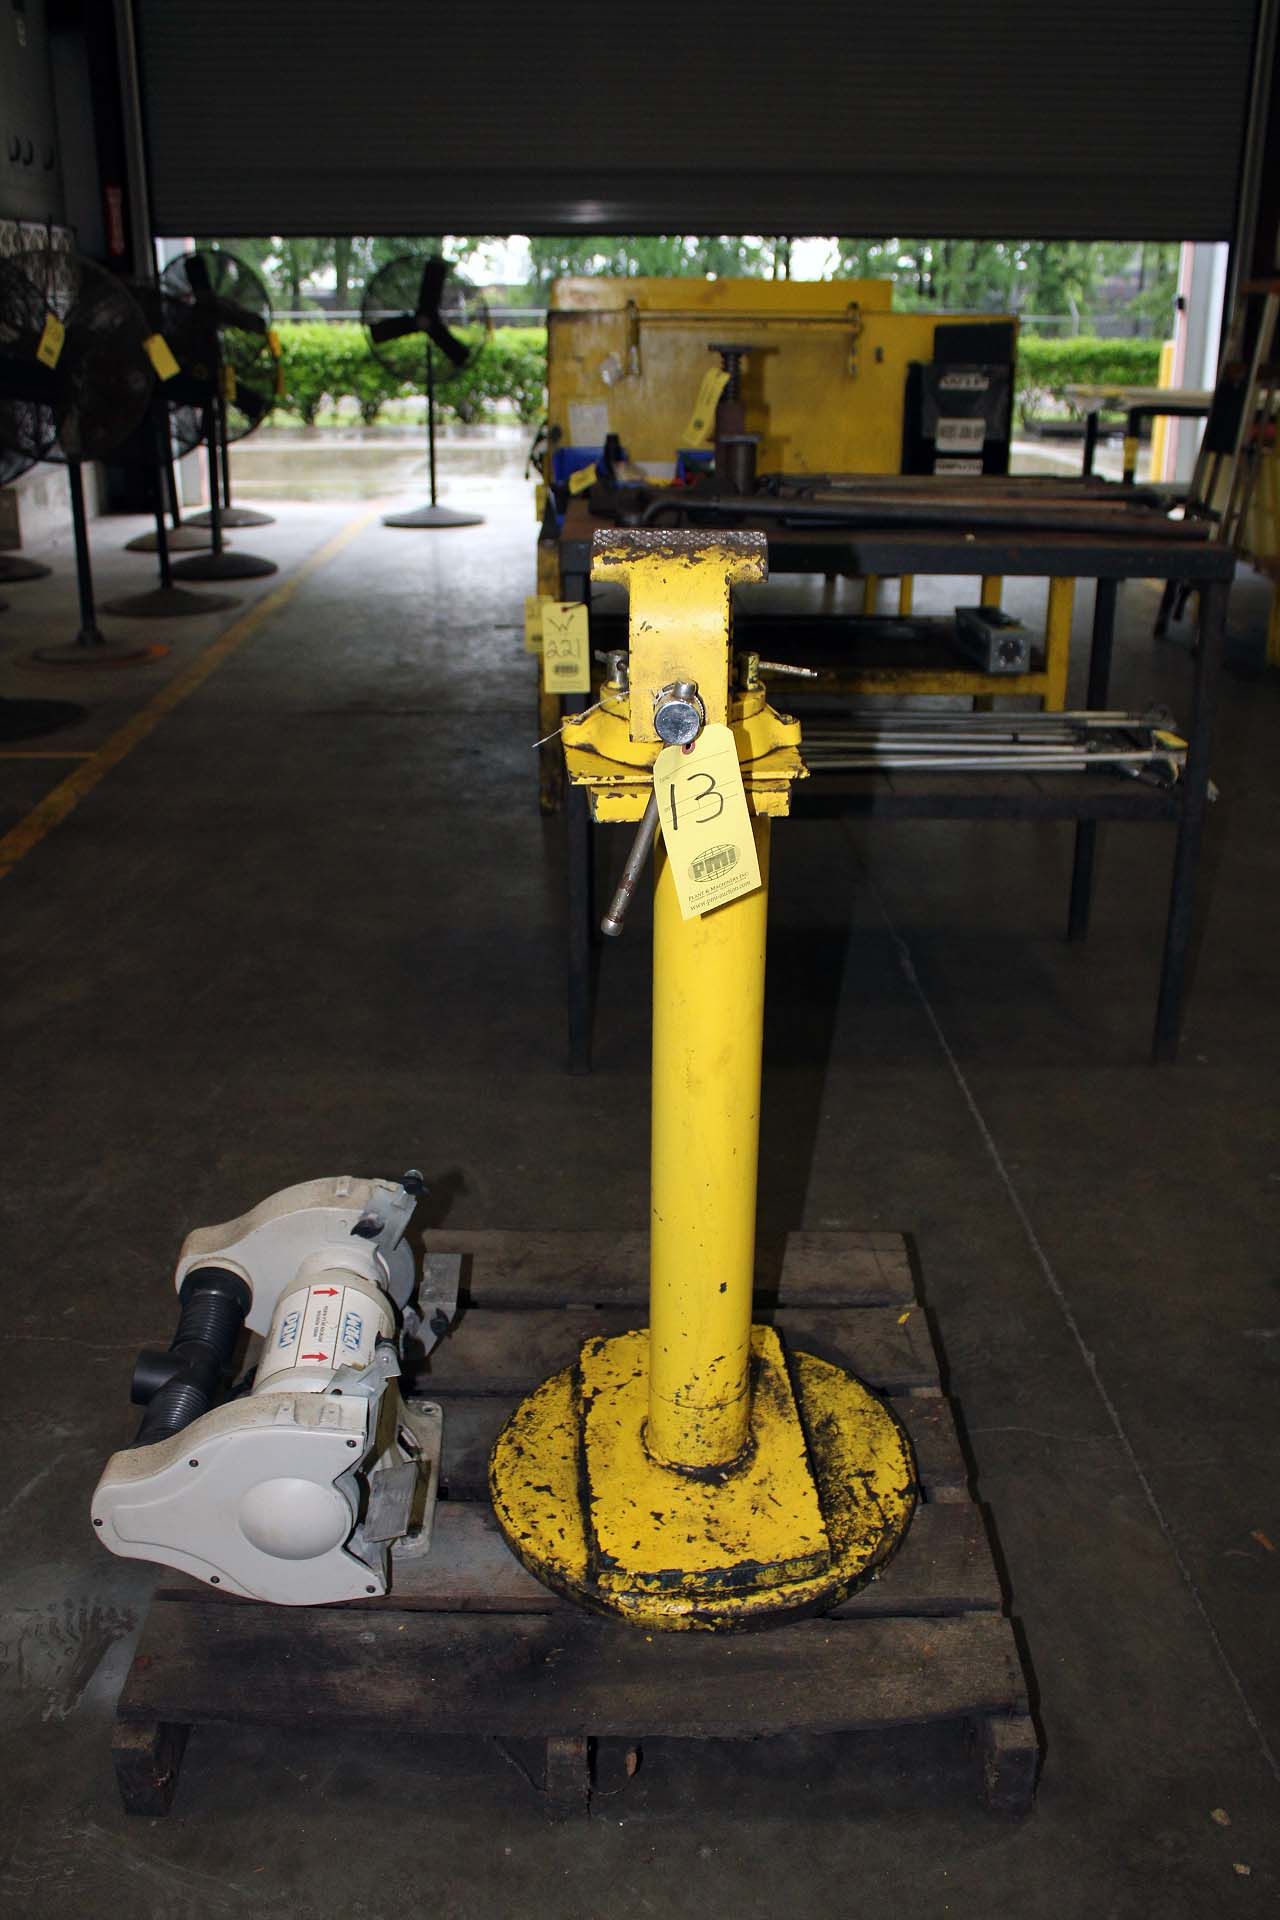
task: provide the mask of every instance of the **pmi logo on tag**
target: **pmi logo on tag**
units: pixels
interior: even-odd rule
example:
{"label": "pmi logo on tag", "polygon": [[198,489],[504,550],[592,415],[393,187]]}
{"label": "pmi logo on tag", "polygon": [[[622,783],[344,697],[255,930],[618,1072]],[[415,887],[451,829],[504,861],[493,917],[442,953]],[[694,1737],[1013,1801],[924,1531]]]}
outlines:
{"label": "pmi logo on tag", "polygon": [[739,861],[739,848],[732,844],[721,844],[705,851],[691,862],[688,871],[689,877],[693,882],[703,883],[719,878],[732,871]]}

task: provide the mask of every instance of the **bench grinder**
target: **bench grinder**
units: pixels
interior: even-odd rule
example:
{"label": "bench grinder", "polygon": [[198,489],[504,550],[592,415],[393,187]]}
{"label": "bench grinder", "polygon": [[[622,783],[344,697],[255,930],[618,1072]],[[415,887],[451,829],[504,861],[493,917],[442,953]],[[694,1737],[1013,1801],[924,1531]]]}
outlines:
{"label": "bench grinder", "polygon": [[[752,1312],[770,821],[789,813],[792,782],[803,775],[799,724],[769,707],[755,656],[732,654],[730,587],[766,577],[766,544],[762,534],[644,529],[595,533],[592,578],[622,583],[629,592],[628,655],[615,657],[599,705],[563,727],[568,778],[585,789],[595,819],[641,822],[603,931],[620,932],[629,899],[653,851],[654,885],[650,1291],[649,1328],[584,1342],[576,1361],[544,1382],[515,1410],[490,1456],[490,1488],[497,1519],[514,1553],[549,1587],[648,1629],[744,1629],[829,1610],[880,1569],[904,1536],[916,1501],[910,1446],[890,1408],[841,1365],[785,1346]],[[700,816],[718,823],[690,857],[685,823],[700,813],[672,802],[681,754],[712,739],[746,796],[737,835],[719,818],[705,771],[691,793],[710,797]],[[729,891],[753,844],[761,884],[703,912],[686,913],[690,881]]]}
{"label": "bench grinder", "polygon": [[[327,1604],[388,1591],[392,1558],[428,1550],[442,1443],[440,1407],[402,1399],[397,1383],[408,1342],[418,1358],[446,1332],[457,1306],[459,1258],[428,1255],[421,1283],[405,1234],[423,1182],[412,1172],[399,1183],[346,1177],[315,1180],[278,1192],[233,1222],[192,1232],[182,1246],[174,1278],[181,1306],[177,1330],[168,1350],[143,1350],[135,1368],[131,1397],[146,1408],[132,1446],[111,1456],[92,1499],[92,1522],[104,1544],[118,1555],[164,1563],[235,1594],[283,1604]],[[245,1329],[262,1337],[256,1365],[239,1389],[230,1389],[232,1370]]]}

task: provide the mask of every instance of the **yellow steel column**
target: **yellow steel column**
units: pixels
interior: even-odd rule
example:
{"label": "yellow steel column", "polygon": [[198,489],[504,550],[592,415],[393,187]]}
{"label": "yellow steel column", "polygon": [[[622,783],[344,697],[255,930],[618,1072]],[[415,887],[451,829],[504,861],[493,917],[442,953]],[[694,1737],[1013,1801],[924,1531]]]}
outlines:
{"label": "yellow steel column", "polygon": [[898,613],[900,617],[909,616],[913,610],[914,575],[904,575],[899,578],[898,587]]}
{"label": "yellow steel column", "polygon": [[876,574],[869,574],[864,577],[863,590],[863,616],[873,616],[878,611],[880,579]]}
{"label": "yellow steel column", "polygon": [[1046,623],[1046,673],[1048,684],[1043,703],[1047,711],[1063,711],[1066,706],[1075,583],[1073,577],[1052,578],[1049,583]]}
{"label": "yellow steel column", "polygon": [[981,581],[980,604],[989,607],[999,607],[1002,599],[1003,576],[983,576]]}
{"label": "yellow steel column", "polygon": [[762,880],[761,888],[703,916],[683,920],[664,850],[656,851],[654,928],[649,1417],[645,1443],[653,1459],[692,1471],[727,1464],[741,1455],[748,1438],[750,1411],[749,1369],[752,1310],[770,821],[759,817],[753,823]]}

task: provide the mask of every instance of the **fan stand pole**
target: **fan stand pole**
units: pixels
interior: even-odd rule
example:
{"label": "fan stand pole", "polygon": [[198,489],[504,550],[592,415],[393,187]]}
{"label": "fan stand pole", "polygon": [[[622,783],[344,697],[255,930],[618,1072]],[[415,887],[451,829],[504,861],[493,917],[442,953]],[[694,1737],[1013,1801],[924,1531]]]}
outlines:
{"label": "fan stand pole", "polygon": [[428,444],[430,491],[430,503],[433,509],[437,508],[436,423],[435,376],[434,354],[429,340],[426,349],[426,377]]}
{"label": "fan stand pole", "polygon": [[171,650],[166,646],[152,646],[144,643],[108,641],[97,626],[81,462],[68,460],[67,466],[72,511],[80,621],[80,628],[74,641],[37,648],[29,657],[32,662],[51,667],[111,667],[160,658]]}
{"label": "fan stand pole", "polygon": [[206,438],[210,500],[208,523],[212,536],[212,551],[178,562],[172,570],[175,577],[185,580],[224,580],[260,577],[279,571],[276,563],[259,556],[225,550],[222,536],[223,518],[221,499],[219,445],[224,421],[220,370],[210,401],[211,417]]}
{"label": "fan stand pole", "polygon": [[434,528],[483,524],[483,516],[439,505],[437,496],[435,366],[433,349],[428,339],[426,350],[427,435],[430,488],[430,505],[415,510],[384,516],[382,524],[389,527]]}
{"label": "fan stand pole", "polygon": [[80,628],[76,636],[76,644],[82,647],[103,647],[107,643],[97,624],[93,593],[91,562],[88,538],[81,462],[70,461],[68,467],[75,549],[80,621]]}
{"label": "fan stand pole", "polygon": [[[181,514],[176,465],[168,432],[163,434],[163,462],[170,523],[167,533],[169,550],[204,550],[209,543],[204,531],[196,520],[184,521]],[[158,551],[159,543],[157,532],[152,530],[137,536],[126,543],[126,551],[149,552]]]}
{"label": "fan stand pole", "polygon": [[213,558],[220,559],[223,555],[222,504],[220,490],[219,449],[223,428],[223,408],[221,391],[215,387],[212,405],[212,419],[207,441],[208,480],[210,497],[210,515],[211,547]]}
{"label": "fan stand pole", "polygon": [[[220,413],[219,454],[221,469],[221,504],[220,523],[223,528],[241,528],[274,524],[276,517],[256,509],[235,506],[232,500],[230,458],[229,452],[230,438],[224,405]],[[202,512],[190,517],[187,525],[205,528],[211,524],[211,514]]]}
{"label": "fan stand pole", "polygon": [[233,595],[192,591],[174,583],[165,511],[166,473],[172,477],[172,459],[167,427],[167,414],[153,408],[150,424],[154,460],[148,471],[148,483],[155,519],[154,546],[158,556],[160,585],[146,592],[119,598],[105,604],[104,611],[128,618],[171,618],[201,616],[231,608],[240,603]]}

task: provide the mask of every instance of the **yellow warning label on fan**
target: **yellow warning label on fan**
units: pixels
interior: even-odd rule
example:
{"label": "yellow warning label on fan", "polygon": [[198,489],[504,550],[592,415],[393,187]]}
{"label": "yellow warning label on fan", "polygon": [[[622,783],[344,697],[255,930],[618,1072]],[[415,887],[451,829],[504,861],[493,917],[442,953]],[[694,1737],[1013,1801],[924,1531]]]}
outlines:
{"label": "yellow warning label on fan", "polygon": [[706,726],[691,747],[668,746],[659,753],[653,773],[661,830],[682,916],[687,919],[721,906],[761,886],[755,841],[733,734],[727,726],[714,724]]}
{"label": "yellow warning label on fan", "polygon": [[45,319],[41,335],[35,350],[37,360],[50,369],[56,368],[65,338],[65,328],[61,320],[51,313]]}
{"label": "yellow warning label on fan", "polygon": [[176,376],[180,370],[179,365],[163,335],[157,332],[147,337],[143,342],[143,347],[160,381],[166,381]]}
{"label": "yellow warning label on fan", "polygon": [[593,463],[576,470],[569,476],[568,485],[570,495],[577,495],[585,491],[594,484],[598,476],[596,467]]}
{"label": "yellow warning label on fan", "polygon": [[704,376],[699,388],[690,419],[678,443],[681,447],[696,448],[709,443],[715,414],[719,401],[729,383],[729,375],[721,368],[710,368]]}
{"label": "yellow warning label on fan", "polygon": [[524,600],[524,648],[526,652],[536,654],[542,651],[543,611],[546,606],[555,604],[548,596],[536,594],[526,596]]}
{"label": "yellow warning label on fan", "polygon": [[588,609],[584,603],[558,601],[547,599],[542,603],[541,622],[541,639],[543,686],[548,693],[583,693],[590,690],[590,649]]}
{"label": "yellow warning label on fan", "polygon": [[234,405],[237,397],[237,377],[234,367],[225,364],[222,370],[222,385],[223,399],[227,405]]}

